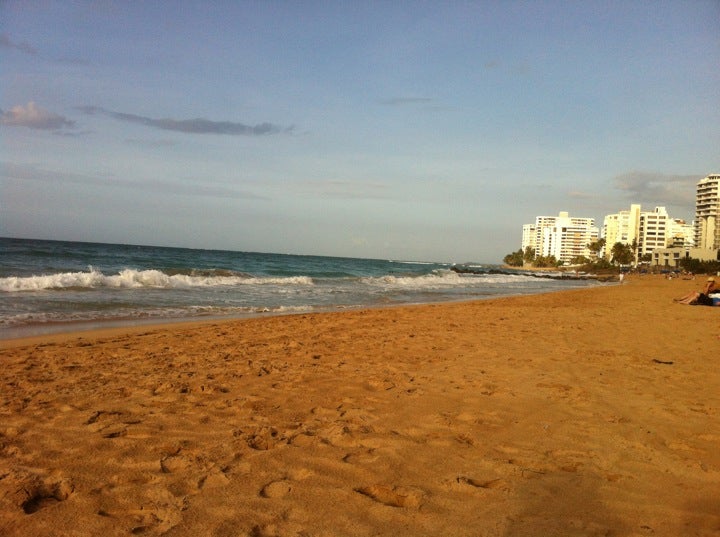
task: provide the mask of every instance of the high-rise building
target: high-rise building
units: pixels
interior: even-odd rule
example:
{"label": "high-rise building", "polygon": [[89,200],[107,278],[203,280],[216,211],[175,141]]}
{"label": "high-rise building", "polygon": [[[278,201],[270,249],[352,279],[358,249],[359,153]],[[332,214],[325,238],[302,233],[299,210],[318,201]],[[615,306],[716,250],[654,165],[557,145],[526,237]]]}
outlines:
{"label": "high-rise building", "polygon": [[527,224],[523,226],[523,238],[522,247],[523,251],[529,246],[534,249],[536,256],[554,256],[557,260],[567,264],[574,258],[580,256],[589,257],[590,253],[587,244],[596,241],[599,235],[599,231],[593,218],[583,218],[569,217],[568,212],[560,212],[558,216],[537,216],[535,224]]}
{"label": "high-rise building", "polygon": [[706,177],[697,183],[696,200],[695,227],[695,246],[701,249],[720,249],[720,174],[711,174]]}
{"label": "high-rise building", "polygon": [[619,242],[623,244],[631,245],[638,239],[640,224],[641,205],[637,204],[632,204],[629,210],[622,210],[615,214],[605,215],[602,233],[602,237],[605,238],[604,256],[609,260],[612,256],[611,251],[613,246]]}
{"label": "high-rise building", "polygon": [[640,212],[640,224],[638,234],[638,256],[642,256],[646,254],[651,254],[654,249],[667,247],[670,236],[671,226],[673,221],[669,216],[665,207],[656,207],[653,212]]}
{"label": "high-rise building", "polygon": [[688,223],[682,219],[673,219],[669,222],[668,247],[687,247],[691,248],[695,246],[694,235],[694,227],[692,223]]}
{"label": "high-rise building", "polygon": [[523,253],[529,245],[536,253],[538,249],[538,241],[536,224],[523,224],[522,246]]}
{"label": "high-rise building", "polygon": [[609,261],[612,256],[612,247],[617,243],[636,246],[636,263],[642,255],[652,254],[654,249],[673,247],[692,247],[694,243],[692,236],[692,226],[679,219],[674,219],[669,216],[665,207],[657,207],[651,212],[642,212],[640,204],[632,204],[630,210],[622,210],[615,214],[605,215],[602,235],[605,240],[604,255]]}

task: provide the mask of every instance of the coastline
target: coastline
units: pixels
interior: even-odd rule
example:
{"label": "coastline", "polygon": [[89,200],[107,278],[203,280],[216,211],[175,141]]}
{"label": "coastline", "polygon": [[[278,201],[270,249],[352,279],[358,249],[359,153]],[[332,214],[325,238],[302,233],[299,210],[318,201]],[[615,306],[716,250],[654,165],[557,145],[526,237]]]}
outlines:
{"label": "coastline", "polygon": [[[546,289],[529,292],[525,291],[520,295],[510,293],[487,295],[483,297],[449,298],[442,300],[431,300],[420,302],[407,302],[392,304],[362,304],[350,306],[341,305],[311,308],[306,311],[266,311],[210,315],[201,315],[181,317],[125,318],[45,322],[0,328],[0,350],[4,341],[19,340],[80,332],[106,331],[116,328],[121,331],[125,328],[131,329],[135,327],[141,328],[188,323],[200,323],[229,320],[227,321],[278,316],[299,315],[310,315],[318,313],[338,313],[368,309],[400,307],[461,302],[471,302],[477,300],[491,300],[502,297],[521,296],[565,291],[570,289]],[[613,279],[591,278],[573,278],[568,279],[589,279],[604,283],[612,283]],[[511,274],[500,271],[496,272],[502,274]]]}
{"label": "coastline", "polygon": [[253,319],[268,319],[278,317],[283,317],[349,313],[370,310],[386,310],[460,304],[497,300],[503,298],[514,298],[553,293],[564,293],[578,289],[559,289],[519,295],[500,295],[483,298],[458,299],[439,302],[430,302],[382,305],[367,305],[350,308],[318,310],[305,312],[272,312],[249,314],[238,316],[221,316],[174,318],[161,318],[141,320],[134,319],[103,321],[83,321],[34,325],[13,330],[17,334],[6,337],[0,336],[0,351],[9,348],[40,344],[49,342],[56,343],[81,338],[97,339],[113,336],[122,336],[157,330],[171,330],[177,328],[198,328],[210,324],[240,322]]}
{"label": "coastline", "polygon": [[461,304],[506,298],[572,291],[576,289],[563,289],[559,290],[549,290],[520,295],[501,295],[476,298],[449,300],[438,302],[429,302],[383,305],[368,305],[349,308],[332,308],[303,312],[267,312],[250,314],[221,316],[173,318],[159,318],[142,320],[130,319],[126,320],[65,322],[45,325],[33,325],[13,330],[7,330],[5,334],[13,332],[17,334],[6,337],[0,334],[0,350],[8,348],[51,342],[65,341],[77,338],[99,338],[117,335],[121,336],[156,330],[191,327],[200,327],[210,324],[239,322],[252,319],[268,319],[276,317],[283,317],[349,313],[370,310],[387,310],[442,305]]}
{"label": "coastline", "polygon": [[716,429],[720,399],[720,380],[714,360],[720,317],[718,308],[673,305],[672,299],[692,289],[696,282],[633,275],[621,284],[475,301],[131,327],[0,342],[2,397],[0,435],[0,533],[7,535],[200,535],[498,535],[709,535],[720,526],[720,457]]}

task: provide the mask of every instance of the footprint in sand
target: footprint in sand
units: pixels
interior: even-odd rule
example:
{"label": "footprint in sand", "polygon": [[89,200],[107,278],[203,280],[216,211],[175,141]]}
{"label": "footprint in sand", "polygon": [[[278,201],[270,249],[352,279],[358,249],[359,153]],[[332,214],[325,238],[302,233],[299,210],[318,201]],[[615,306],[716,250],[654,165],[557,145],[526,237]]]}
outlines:
{"label": "footprint in sand", "polygon": [[310,432],[302,432],[292,437],[289,442],[292,446],[299,447],[306,447],[311,446],[318,442],[316,435]]}
{"label": "footprint in sand", "polygon": [[100,490],[99,508],[95,513],[101,517],[115,519],[113,524],[119,534],[129,535],[164,535],[172,528],[180,523],[183,518],[183,513],[189,506],[188,497],[184,495],[176,495],[172,489],[159,484],[147,484],[139,488],[131,484],[114,487],[113,494],[103,494]]}
{"label": "footprint in sand", "polygon": [[355,491],[372,499],[382,504],[393,507],[415,508],[416,509],[420,507],[424,499],[424,494],[422,490],[410,487],[392,486],[378,484],[355,489]]}
{"label": "footprint in sand", "polygon": [[4,481],[3,488],[13,489],[14,493],[8,494],[2,499],[12,501],[17,507],[22,509],[26,514],[31,515],[56,503],[64,501],[70,497],[75,489],[71,480],[58,474],[45,476],[26,470],[15,470],[2,476],[0,480]]}
{"label": "footprint in sand", "polygon": [[379,456],[374,448],[365,450],[349,453],[342,458],[343,462],[354,464],[371,464],[378,460]]}
{"label": "footprint in sand", "polygon": [[264,486],[260,492],[260,496],[267,498],[281,498],[290,493],[293,489],[293,481],[301,481],[315,474],[311,469],[300,467],[302,468],[292,468],[284,478],[272,481]]}
{"label": "footprint in sand", "polygon": [[110,425],[101,431],[103,437],[110,439],[123,437],[127,435],[127,428],[122,424],[113,424],[115,425]]}
{"label": "footprint in sand", "polygon": [[459,476],[456,480],[458,484],[467,485],[475,488],[486,489],[493,489],[508,490],[509,486],[505,480],[500,478],[488,480],[480,480],[464,476]]}
{"label": "footprint in sand", "polygon": [[285,480],[277,480],[269,483],[263,487],[260,493],[261,496],[267,498],[281,498],[285,496],[290,493],[292,489],[292,485],[289,481]]}
{"label": "footprint in sand", "polygon": [[49,505],[66,500],[72,493],[74,489],[73,484],[68,480],[64,479],[56,482],[49,482],[43,483],[40,487],[28,491],[29,498],[22,505],[23,511],[27,514],[32,514]]}
{"label": "footprint in sand", "polygon": [[199,489],[203,490],[208,489],[223,487],[229,484],[230,480],[224,472],[218,468],[213,468],[207,475],[201,478],[198,484]]}
{"label": "footprint in sand", "polygon": [[367,381],[365,385],[366,389],[374,392],[387,391],[392,389],[396,387],[396,384],[392,380],[388,379],[384,379],[372,378]]}
{"label": "footprint in sand", "polygon": [[265,451],[270,450],[280,445],[289,443],[287,436],[274,427],[263,426],[245,431],[239,429],[233,433],[234,436],[244,439],[248,446],[253,449],[259,451]]}
{"label": "footprint in sand", "polygon": [[104,411],[100,410],[93,413],[84,424],[89,427],[91,431],[99,433],[105,438],[113,439],[123,437],[128,434],[127,425],[134,425],[140,423],[140,420],[132,418],[128,413],[117,411]]}
{"label": "footprint in sand", "polygon": [[193,459],[179,452],[174,454],[165,456],[160,462],[161,469],[163,473],[176,473],[188,470],[194,463]]}

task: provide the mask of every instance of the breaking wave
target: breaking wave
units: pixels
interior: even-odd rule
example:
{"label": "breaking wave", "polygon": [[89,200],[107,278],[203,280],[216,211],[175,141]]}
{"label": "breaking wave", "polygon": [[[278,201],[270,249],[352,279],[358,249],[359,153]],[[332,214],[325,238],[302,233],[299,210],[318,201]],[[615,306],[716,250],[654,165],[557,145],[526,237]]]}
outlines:
{"label": "breaking wave", "polygon": [[158,270],[143,270],[125,269],[116,274],[106,275],[93,268],[85,272],[70,272],[37,276],[0,278],[0,291],[11,292],[49,290],[110,288],[127,289],[146,288],[171,289],[247,285],[302,285],[309,286],[314,284],[312,278],[305,276],[281,277],[267,277],[259,278],[230,271],[195,271],[168,273]]}
{"label": "breaking wave", "polygon": [[423,275],[385,275],[377,277],[369,277],[361,278],[361,283],[372,286],[401,289],[439,289],[457,287],[476,287],[525,285],[533,283],[534,278],[529,275],[501,274],[480,273],[470,274],[461,274],[451,270],[441,269]]}

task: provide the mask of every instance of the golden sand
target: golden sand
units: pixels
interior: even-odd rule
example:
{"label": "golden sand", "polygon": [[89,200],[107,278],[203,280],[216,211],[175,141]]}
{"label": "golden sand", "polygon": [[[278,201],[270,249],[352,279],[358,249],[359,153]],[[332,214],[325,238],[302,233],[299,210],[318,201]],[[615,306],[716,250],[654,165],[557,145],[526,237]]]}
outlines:
{"label": "golden sand", "polygon": [[720,338],[720,308],[673,305],[672,298],[702,286],[702,282],[631,276],[624,285],[477,302],[137,328],[0,342],[0,535],[7,536],[379,536],[720,535]]}

